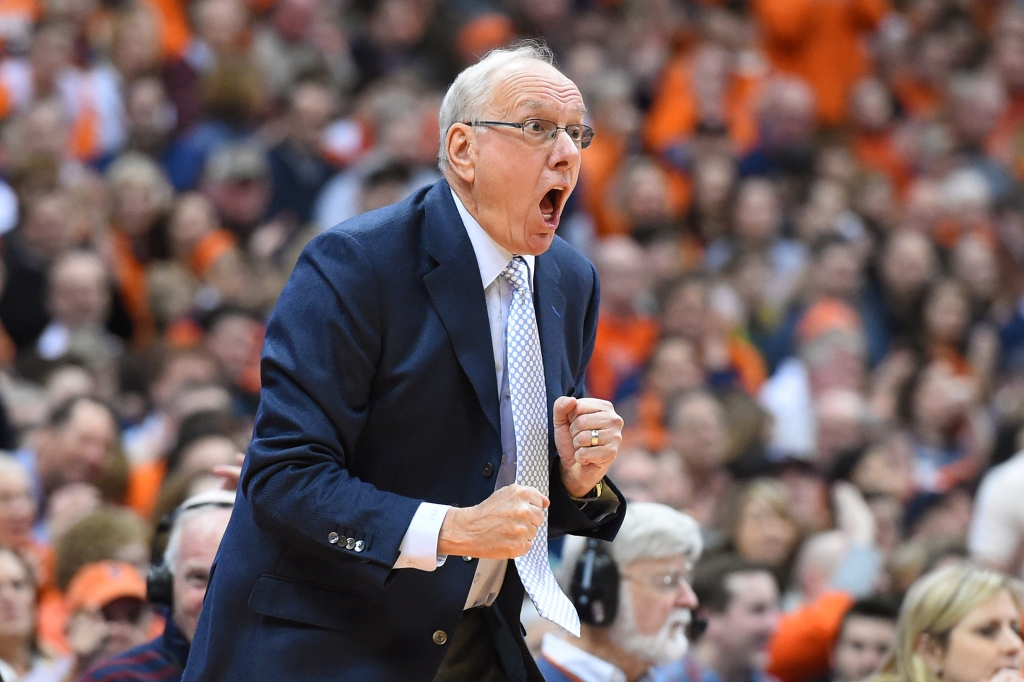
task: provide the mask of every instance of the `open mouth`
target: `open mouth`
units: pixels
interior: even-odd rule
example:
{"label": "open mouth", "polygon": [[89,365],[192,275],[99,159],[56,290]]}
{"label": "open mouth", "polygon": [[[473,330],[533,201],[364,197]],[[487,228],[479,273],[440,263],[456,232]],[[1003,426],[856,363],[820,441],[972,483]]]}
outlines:
{"label": "open mouth", "polygon": [[557,187],[551,189],[544,195],[539,203],[539,207],[543,220],[550,228],[557,228],[565,193],[564,188]]}

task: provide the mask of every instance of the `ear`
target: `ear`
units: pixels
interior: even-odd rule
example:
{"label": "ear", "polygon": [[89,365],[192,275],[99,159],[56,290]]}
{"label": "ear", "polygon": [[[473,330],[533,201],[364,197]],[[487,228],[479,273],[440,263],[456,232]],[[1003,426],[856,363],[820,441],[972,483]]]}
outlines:
{"label": "ear", "polygon": [[462,123],[455,123],[448,130],[445,141],[446,149],[451,169],[462,181],[470,185],[475,181],[475,167],[477,160],[477,143],[476,132],[472,127]]}
{"label": "ear", "polygon": [[917,638],[915,642],[914,653],[919,656],[927,669],[937,677],[942,678],[946,655],[946,649],[938,639],[926,633],[921,633]]}

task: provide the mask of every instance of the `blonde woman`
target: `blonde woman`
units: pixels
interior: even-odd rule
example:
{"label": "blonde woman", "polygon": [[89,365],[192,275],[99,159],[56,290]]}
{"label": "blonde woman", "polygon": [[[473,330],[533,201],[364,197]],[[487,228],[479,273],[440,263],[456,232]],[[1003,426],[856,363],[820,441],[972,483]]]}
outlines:
{"label": "blonde woman", "polygon": [[922,577],[911,586],[901,607],[894,649],[881,671],[869,682],[1022,682],[1021,669],[1024,652],[1021,635],[1021,614],[1024,609],[1024,597],[1018,584],[1007,577],[990,570],[968,565],[954,565],[938,569]]}

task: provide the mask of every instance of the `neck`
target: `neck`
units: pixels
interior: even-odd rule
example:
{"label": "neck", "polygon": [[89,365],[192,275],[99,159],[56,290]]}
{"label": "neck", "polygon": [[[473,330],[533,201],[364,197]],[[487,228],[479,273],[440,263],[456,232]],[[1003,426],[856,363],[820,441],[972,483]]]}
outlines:
{"label": "neck", "polygon": [[479,222],[480,218],[476,203],[472,193],[472,187],[453,172],[445,172],[444,176],[451,189],[458,197],[471,216]]}
{"label": "neck", "polygon": [[0,658],[7,662],[19,675],[23,675],[28,672],[31,666],[31,650],[27,642],[22,637],[6,637],[0,639]]}
{"label": "neck", "polygon": [[695,653],[701,662],[715,672],[721,682],[749,682],[751,678],[750,670],[742,664],[715,647],[705,638],[697,644]]}
{"label": "neck", "polygon": [[646,673],[650,666],[646,661],[642,661],[622,650],[609,636],[607,629],[594,627],[584,626],[581,632],[581,639],[573,644],[583,650],[620,669],[626,676],[628,682],[636,682]]}

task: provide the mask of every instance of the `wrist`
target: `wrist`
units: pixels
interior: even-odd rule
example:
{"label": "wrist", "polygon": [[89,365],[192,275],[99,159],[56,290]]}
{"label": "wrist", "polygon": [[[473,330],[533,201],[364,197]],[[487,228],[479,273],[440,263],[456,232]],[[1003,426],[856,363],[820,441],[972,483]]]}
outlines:
{"label": "wrist", "polygon": [[604,487],[603,478],[591,489],[582,495],[574,495],[571,491],[568,492],[569,496],[574,502],[583,503],[589,502],[598,499],[602,495]]}
{"label": "wrist", "polygon": [[462,533],[461,528],[462,515],[466,512],[464,509],[452,507],[447,510],[438,534],[437,547],[437,554],[445,556],[452,555],[458,556],[462,553],[459,551]]}

